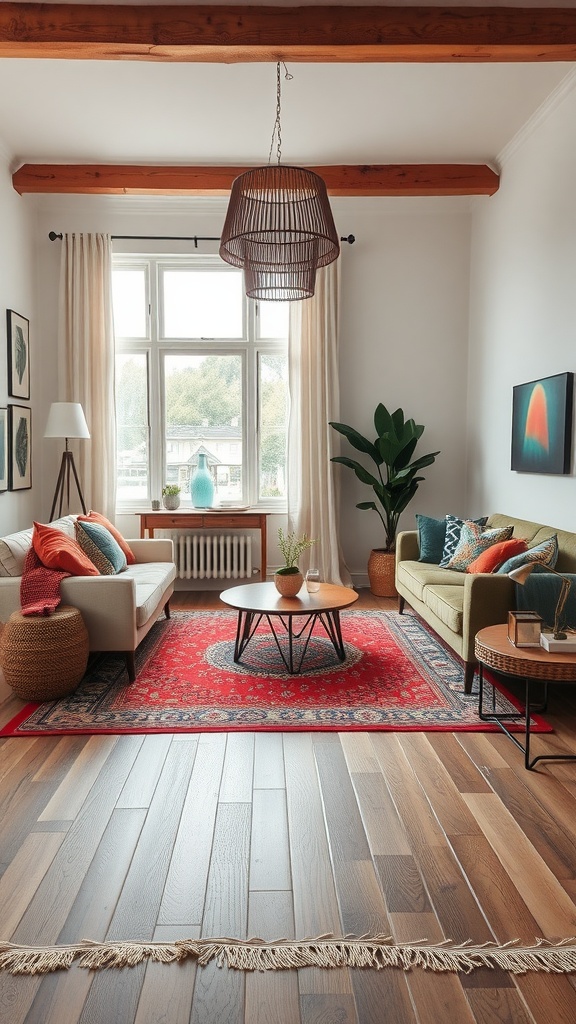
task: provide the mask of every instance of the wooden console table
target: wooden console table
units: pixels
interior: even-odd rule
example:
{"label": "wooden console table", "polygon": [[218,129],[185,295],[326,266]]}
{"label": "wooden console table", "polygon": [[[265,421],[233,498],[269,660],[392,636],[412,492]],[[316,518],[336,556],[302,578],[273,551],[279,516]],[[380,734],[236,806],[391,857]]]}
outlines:
{"label": "wooden console table", "polygon": [[140,516],[140,535],[143,539],[148,531],[148,537],[154,537],[155,529],[169,530],[174,529],[230,529],[243,530],[256,529],[260,531],[261,565],[260,569],[261,581],[266,582],[267,560],[267,517],[269,513],[250,510],[195,511],[191,510],[173,511],[149,511],[136,513]]}

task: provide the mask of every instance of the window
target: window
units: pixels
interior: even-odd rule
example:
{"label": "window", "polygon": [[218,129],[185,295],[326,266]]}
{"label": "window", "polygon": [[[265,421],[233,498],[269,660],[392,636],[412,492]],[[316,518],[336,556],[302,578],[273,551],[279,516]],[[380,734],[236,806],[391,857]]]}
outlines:
{"label": "window", "polygon": [[286,496],[287,371],[288,303],[256,303],[245,298],[241,272],[223,263],[217,256],[165,257],[160,256],[114,256],[113,267],[113,297],[116,340],[117,498],[119,507],[144,505],[159,495],[165,482],[180,485],[182,505],[190,504],[189,485],[200,454],[204,452],[215,486],[215,503],[225,505],[283,504]]}

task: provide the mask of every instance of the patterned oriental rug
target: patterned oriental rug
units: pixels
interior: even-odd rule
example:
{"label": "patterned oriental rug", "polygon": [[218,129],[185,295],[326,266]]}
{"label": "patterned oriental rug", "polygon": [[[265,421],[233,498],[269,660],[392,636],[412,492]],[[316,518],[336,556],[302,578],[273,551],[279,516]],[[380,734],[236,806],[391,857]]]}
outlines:
{"label": "patterned oriental rug", "polygon": [[[288,675],[264,619],[243,655],[241,664],[233,663],[236,615],[230,611],[175,612],[170,620],[160,619],[139,647],[136,658],[137,679],[129,685],[123,658],[111,654],[92,656],[85,677],[73,695],[53,701],[26,705],[0,732],[1,736],[259,730],[408,730],[495,731],[498,727],[478,719],[478,694],[464,695],[462,665],[413,614],[376,611],[346,611],[341,614],[342,633],[348,657],[341,664],[327,636],[318,631],[310,641],[303,675]],[[511,696],[500,686],[496,706],[501,713],[518,707]],[[535,731],[552,731],[542,719],[534,715]]]}

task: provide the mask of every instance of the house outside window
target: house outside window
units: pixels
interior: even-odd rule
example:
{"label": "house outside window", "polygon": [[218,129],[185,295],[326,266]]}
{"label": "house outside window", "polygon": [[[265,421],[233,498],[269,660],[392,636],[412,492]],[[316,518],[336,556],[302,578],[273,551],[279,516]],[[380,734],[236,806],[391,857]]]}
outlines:
{"label": "house outside window", "polygon": [[242,273],[213,256],[113,256],[113,295],[116,344],[117,508],[147,507],[151,498],[159,497],[165,482],[180,485],[182,505],[190,505],[189,483],[200,454],[205,454],[215,487],[215,504],[284,506],[286,497],[287,369],[288,303],[257,303],[244,296]]}

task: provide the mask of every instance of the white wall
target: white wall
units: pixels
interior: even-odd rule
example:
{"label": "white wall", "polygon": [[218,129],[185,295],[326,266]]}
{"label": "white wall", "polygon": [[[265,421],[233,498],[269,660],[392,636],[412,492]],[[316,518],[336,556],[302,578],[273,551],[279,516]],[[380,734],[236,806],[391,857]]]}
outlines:
{"label": "white wall", "polygon": [[576,485],[574,454],[570,476],[553,476],[511,472],[510,465],[512,386],[561,372],[576,370],[576,204],[574,200],[576,177],[576,88],[559,95],[554,104],[518,141],[505,159],[499,192],[473,212],[471,318],[468,394],[468,508],[490,512],[498,511],[571,530],[575,529]]}
{"label": "white wall", "polygon": [[[0,535],[20,529],[22,524],[29,524],[39,512],[41,469],[38,458],[38,438],[43,426],[34,414],[34,404],[40,390],[42,378],[41,350],[42,346],[41,326],[35,313],[33,243],[30,214],[23,201],[12,188],[11,173],[5,153],[0,148],[0,222],[1,226],[0,264],[0,406],[5,407],[11,403],[32,407],[32,489],[0,492]],[[6,309],[12,309],[30,320],[31,402],[8,396]]]}
{"label": "white wall", "polygon": [[[341,420],[374,439],[373,413],[379,401],[392,411],[399,408],[426,427],[416,453],[421,455],[440,449],[437,461],[423,473],[426,478],[401,520],[400,529],[415,529],[414,512],[442,516],[448,511],[465,514],[465,441],[470,225],[470,213],[467,199],[403,199],[352,200],[349,215],[343,227],[357,236],[357,242],[342,257],[341,386]],[[366,583],[365,569],[370,548],[384,546],[384,532],[376,512],[356,510],[355,503],[373,498],[372,492],[358,481],[350,470],[341,468],[342,503],[341,530],[344,553],[355,582]],[[354,450],[343,440],[341,453],[356,457]]]}
{"label": "white wall", "polygon": [[[440,449],[441,454],[402,520],[405,528],[414,526],[414,511],[443,515],[447,510],[464,513],[466,395],[470,225],[470,205],[466,199],[334,199],[333,208],[339,233],[356,235],[354,246],[342,245],[341,382],[341,419],[370,434],[374,409],[380,400],[392,409],[402,406],[407,414],[426,426],[419,453]],[[134,197],[26,197],[34,211],[43,338],[50,353],[57,353],[57,294],[61,243],[48,241],[48,231],[107,231],[113,234],[186,235],[219,235],[226,207],[226,200],[145,199]],[[342,469],[342,540],[346,558],[357,582],[364,581],[369,550],[384,543],[378,515],[357,510],[354,504],[370,496],[350,472]],[[44,441],[45,505],[50,503],[59,456],[52,441]],[[46,373],[45,416],[50,402],[58,398],[55,358]],[[275,561],[276,520],[270,518],[271,564]],[[217,244],[207,243],[198,251],[217,251]]]}

